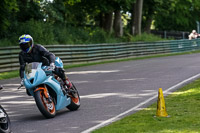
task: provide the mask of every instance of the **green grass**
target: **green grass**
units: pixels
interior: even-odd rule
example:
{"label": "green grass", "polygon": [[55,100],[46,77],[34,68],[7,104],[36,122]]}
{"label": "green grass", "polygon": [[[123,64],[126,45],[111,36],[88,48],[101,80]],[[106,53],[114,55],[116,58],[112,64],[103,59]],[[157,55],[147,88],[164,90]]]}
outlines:
{"label": "green grass", "polygon": [[[173,56],[187,54],[200,53],[200,50],[198,50],[196,51],[189,52],[177,53],[164,54],[152,55],[148,56],[134,57],[119,59],[111,60],[107,60],[98,62],[94,62],[88,63],[90,62],[79,64],[73,64],[64,66],[65,69],[73,68],[78,67],[88,66],[102,64],[109,63],[120,62],[124,61],[139,60],[153,58],[155,58],[169,56]],[[13,78],[15,77],[19,77],[19,72],[18,70],[16,71],[6,72],[0,73],[0,80],[5,79]]]}
{"label": "green grass", "polygon": [[165,98],[167,113],[171,116],[167,118],[157,117],[153,117],[156,115],[157,103],[154,104],[149,107],[142,110],[138,112],[124,118],[107,126],[97,130],[93,132],[96,133],[200,133],[200,79],[198,79],[175,92]]}
{"label": "green grass", "polygon": [[132,35],[130,41],[132,42],[136,42],[140,41],[145,42],[153,42],[158,41],[169,40],[171,39],[166,39],[160,38],[160,37],[153,34],[152,34],[142,33],[144,34],[133,36]]}
{"label": "green grass", "polygon": [[6,72],[0,73],[0,80],[5,79],[13,78],[14,77],[18,77],[19,75],[19,71],[18,70],[16,71]]}

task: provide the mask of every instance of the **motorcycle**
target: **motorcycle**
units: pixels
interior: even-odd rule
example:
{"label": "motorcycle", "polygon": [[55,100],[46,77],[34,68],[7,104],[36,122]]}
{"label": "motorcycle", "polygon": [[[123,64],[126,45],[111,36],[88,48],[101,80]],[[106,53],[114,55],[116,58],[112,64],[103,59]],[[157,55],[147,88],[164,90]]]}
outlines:
{"label": "motorcycle", "polygon": [[[74,84],[72,82],[72,86],[66,93],[66,91],[63,86],[64,84],[62,80],[56,75],[53,73],[53,69],[51,67],[47,66],[42,66],[42,63],[32,63],[28,64],[24,73],[24,85],[26,89],[27,94],[34,97],[36,104],[39,110],[43,115],[43,116],[47,118],[51,118],[55,117],[57,111],[62,109],[67,108],[71,111],[73,111],[77,110],[80,106],[80,97],[78,92]],[[63,67],[63,64],[59,57],[56,57],[55,67]],[[21,87],[22,86],[18,87],[21,88]]]}
{"label": "motorcycle", "polygon": [[[0,104],[0,133],[11,133],[11,123],[8,115],[2,106]],[[4,87],[0,86],[0,90],[4,89],[2,88]]]}

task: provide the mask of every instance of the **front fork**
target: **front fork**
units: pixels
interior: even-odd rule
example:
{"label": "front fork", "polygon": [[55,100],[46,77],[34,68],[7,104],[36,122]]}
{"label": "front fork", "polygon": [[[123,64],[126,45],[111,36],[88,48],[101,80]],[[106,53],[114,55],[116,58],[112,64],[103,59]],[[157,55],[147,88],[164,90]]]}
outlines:
{"label": "front fork", "polygon": [[46,85],[43,86],[45,87],[39,87],[34,90],[34,92],[38,91],[42,91],[45,97],[48,101],[50,104],[52,102],[51,98],[48,92]]}

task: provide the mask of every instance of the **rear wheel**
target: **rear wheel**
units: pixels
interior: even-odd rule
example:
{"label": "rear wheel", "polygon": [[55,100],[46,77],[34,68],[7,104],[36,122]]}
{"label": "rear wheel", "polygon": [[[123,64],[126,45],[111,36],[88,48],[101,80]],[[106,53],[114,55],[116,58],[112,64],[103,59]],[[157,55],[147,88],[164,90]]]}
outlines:
{"label": "rear wheel", "polygon": [[80,106],[80,97],[78,92],[74,84],[72,82],[72,88],[70,90],[69,96],[71,97],[71,101],[70,105],[67,106],[67,107],[69,110],[73,111],[77,110]]}
{"label": "rear wheel", "polygon": [[11,125],[10,120],[7,113],[6,112],[0,104],[0,115],[3,117],[0,117],[0,133],[10,133],[11,131]]}
{"label": "rear wheel", "polygon": [[55,105],[52,99],[51,100],[50,102],[45,96],[42,90],[38,90],[40,91],[36,91],[34,94],[36,103],[38,108],[43,115],[47,118],[51,118],[55,117],[56,114]]}

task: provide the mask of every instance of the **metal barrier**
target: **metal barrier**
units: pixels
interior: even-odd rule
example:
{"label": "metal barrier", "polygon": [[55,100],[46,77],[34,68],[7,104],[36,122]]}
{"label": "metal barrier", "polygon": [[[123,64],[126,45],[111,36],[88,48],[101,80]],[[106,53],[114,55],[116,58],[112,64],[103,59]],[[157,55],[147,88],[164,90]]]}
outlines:
{"label": "metal barrier", "polygon": [[188,39],[188,37],[190,33],[190,32],[176,31],[163,31],[151,30],[150,33],[161,37],[163,38],[167,38],[182,39]]}
{"label": "metal barrier", "polygon": [[[194,51],[200,49],[200,39],[196,39],[194,40],[175,40],[169,41],[155,42],[141,43],[143,42],[133,43],[130,42],[126,43],[104,44],[99,44],[77,45],[48,45],[44,46],[50,51],[53,52],[56,56],[60,57],[65,65],[69,64],[78,63],[85,63],[89,62],[106,60],[113,59],[132,57],[160,54],[169,53],[173,53],[190,51]],[[0,72],[6,72],[19,69],[18,55],[20,51],[19,47],[0,47]]]}

